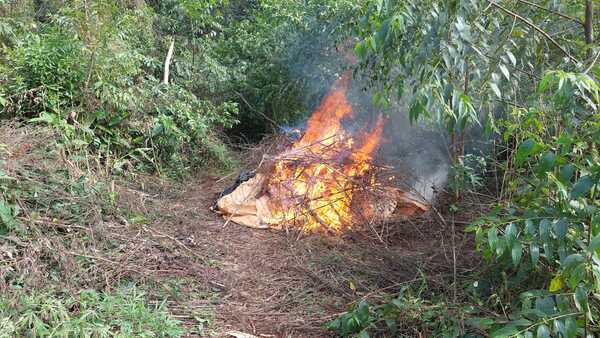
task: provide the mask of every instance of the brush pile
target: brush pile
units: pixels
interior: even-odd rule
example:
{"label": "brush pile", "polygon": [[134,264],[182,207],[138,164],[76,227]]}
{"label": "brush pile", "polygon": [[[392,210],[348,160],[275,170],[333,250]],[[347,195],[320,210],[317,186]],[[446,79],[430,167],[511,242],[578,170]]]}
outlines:
{"label": "brush pile", "polygon": [[272,157],[265,157],[256,175],[241,183],[230,193],[223,196],[217,201],[218,210],[230,221],[256,228],[297,228],[308,232],[323,230],[337,233],[376,220],[385,220],[394,216],[407,217],[428,210],[428,204],[414,196],[398,189],[380,179],[386,168],[374,165],[374,155],[381,143],[385,121],[380,115],[371,127],[353,134],[344,129],[342,120],[353,117],[353,108],[346,95],[352,73],[346,72],[337,81],[307,122],[307,126],[302,136],[287,149]]}

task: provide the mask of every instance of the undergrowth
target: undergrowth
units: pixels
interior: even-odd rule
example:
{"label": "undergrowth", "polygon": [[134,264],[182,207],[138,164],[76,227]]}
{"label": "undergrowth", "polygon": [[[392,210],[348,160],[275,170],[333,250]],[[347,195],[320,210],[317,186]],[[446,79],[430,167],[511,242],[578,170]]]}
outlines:
{"label": "undergrowth", "polygon": [[[164,302],[171,296],[168,292],[154,290],[152,264],[142,260],[136,249],[149,253],[155,248],[157,258],[164,249],[153,244],[151,248],[141,246],[149,241],[141,237],[134,243],[129,232],[139,232],[140,224],[146,224],[144,215],[130,209],[129,205],[122,202],[116,177],[110,176],[89,157],[66,155],[58,136],[52,129],[11,124],[0,126],[0,273],[0,337],[28,336],[41,337],[51,336],[70,337],[178,337],[187,331],[179,321],[175,320]],[[146,292],[152,290],[152,298],[147,298]]]}
{"label": "undergrowth", "polygon": [[147,304],[143,293],[133,287],[106,294],[91,290],[82,290],[76,295],[45,292],[24,293],[17,293],[9,298],[0,299],[0,337],[23,337],[27,336],[40,337],[180,337],[184,332],[179,321],[173,319],[165,308],[164,304],[153,306]]}

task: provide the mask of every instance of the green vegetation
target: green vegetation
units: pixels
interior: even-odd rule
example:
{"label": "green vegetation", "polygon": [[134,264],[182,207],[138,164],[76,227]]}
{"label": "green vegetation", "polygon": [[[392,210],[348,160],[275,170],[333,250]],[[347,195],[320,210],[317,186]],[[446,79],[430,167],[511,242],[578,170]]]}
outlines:
{"label": "green vegetation", "polygon": [[[497,200],[490,212],[465,229],[475,233],[477,247],[492,270],[463,277],[460,285],[455,284],[454,298],[437,300],[448,305],[434,307],[439,326],[431,328],[431,306],[420,306],[423,316],[419,320],[436,336],[489,335],[493,337],[592,337],[600,333],[600,265],[599,190],[600,158],[597,147],[600,138],[598,45],[594,43],[591,27],[598,24],[591,19],[592,1],[531,2],[455,1],[428,1],[420,3],[375,1],[368,5],[357,29],[362,39],[354,48],[361,61],[361,68],[386,85],[377,98],[384,104],[395,97],[407,95],[411,100],[409,111],[411,120],[422,119],[445,127],[449,135],[454,172],[450,186],[456,194],[450,211],[459,212],[461,196],[480,183],[465,152],[469,131],[482,125],[486,136],[493,139],[494,151],[489,158],[488,170],[496,174]],[[364,302],[332,324],[341,334],[365,336],[380,322],[395,328],[390,312],[402,319],[405,309],[414,309],[415,303],[401,296],[388,304],[372,309]],[[462,288],[463,303],[456,298],[456,288]],[[559,37],[547,32],[561,32]]]}
{"label": "green vegetation", "polygon": [[[166,263],[143,261],[165,255],[172,261],[186,252],[186,264],[211,265],[187,249],[181,241],[154,228],[156,215],[124,200],[132,185],[144,185],[145,174],[182,181],[199,170],[231,170],[240,164],[235,148],[302,120],[342,69],[352,66],[356,77],[362,77],[382,110],[406,101],[409,121],[441,130],[447,140],[450,168],[447,200],[437,214],[453,242],[457,232],[468,232],[482,261],[480,269],[447,277],[445,288],[428,286],[426,277],[376,297],[357,299],[349,311],[329,322],[328,329],[344,337],[413,335],[417,332],[438,337],[595,337],[600,335],[600,97],[599,3],[594,0],[527,1],[457,0],[440,1],[370,0],[309,0],[305,1],[235,0],[0,0],[0,249],[0,336],[178,337],[191,332],[178,321],[164,303],[171,295],[153,289],[162,283],[143,267]],[[484,188],[493,196],[481,200],[489,212],[470,216],[469,225],[455,222],[456,216],[466,212],[465,199],[478,197]],[[351,45],[358,62],[351,66],[341,55]],[[211,315],[204,313],[194,319],[202,327]],[[141,233],[156,241],[152,246],[136,236]],[[131,237],[139,241],[129,248]]]}
{"label": "green vegetation", "polygon": [[99,294],[92,290],[83,290],[76,299],[67,294],[58,298],[52,294],[21,295],[18,299],[10,301],[4,300],[0,306],[2,321],[0,328],[0,337],[45,336],[70,337],[179,337],[184,333],[178,321],[172,319],[161,304],[152,308],[145,304],[144,295],[134,288],[130,290],[124,290],[112,295]]}

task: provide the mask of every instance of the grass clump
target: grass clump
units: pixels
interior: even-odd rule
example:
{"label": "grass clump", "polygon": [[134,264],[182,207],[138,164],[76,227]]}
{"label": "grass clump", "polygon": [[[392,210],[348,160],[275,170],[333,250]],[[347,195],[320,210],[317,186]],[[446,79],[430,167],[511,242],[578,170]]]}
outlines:
{"label": "grass clump", "polygon": [[83,290],[78,295],[60,294],[37,292],[31,294],[19,293],[10,298],[0,298],[0,337],[180,337],[184,332],[179,322],[170,316],[163,303],[155,306],[147,305],[144,293],[133,287],[125,289],[121,289],[114,293],[102,293],[92,290]]}

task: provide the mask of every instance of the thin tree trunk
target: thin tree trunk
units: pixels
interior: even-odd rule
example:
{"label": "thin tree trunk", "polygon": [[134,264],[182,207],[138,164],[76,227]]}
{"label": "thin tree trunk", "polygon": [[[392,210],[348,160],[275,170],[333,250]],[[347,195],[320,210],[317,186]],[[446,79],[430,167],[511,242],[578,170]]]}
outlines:
{"label": "thin tree trunk", "polygon": [[587,43],[589,45],[593,43],[593,0],[587,0],[586,2],[585,17],[584,27],[586,44]]}
{"label": "thin tree trunk", "polygon": [[169,47],[167,55],[165,60],[164,69],[163,80],[163,84],[169,84],[170,66],[173,54],[175,39],[173,38]]}

